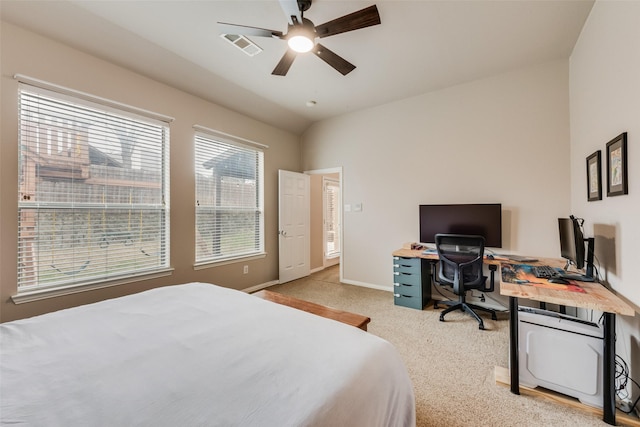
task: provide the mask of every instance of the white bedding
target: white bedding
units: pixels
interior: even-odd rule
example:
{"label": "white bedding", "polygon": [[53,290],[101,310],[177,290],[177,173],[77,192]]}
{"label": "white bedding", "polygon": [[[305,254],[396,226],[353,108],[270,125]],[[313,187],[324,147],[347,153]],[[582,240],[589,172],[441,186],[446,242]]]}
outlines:
{"label": "white bedding", "polygon": [[405,367],[394,347],[386,341],[357,328],[274,303],[237,291],[209,284],[193,283],[155,289],[137,294],[0,325],[0,425],[5,426],[25,425],[32,426],[326,426],[338,427],[415,426],[415,411],[413,389]]}

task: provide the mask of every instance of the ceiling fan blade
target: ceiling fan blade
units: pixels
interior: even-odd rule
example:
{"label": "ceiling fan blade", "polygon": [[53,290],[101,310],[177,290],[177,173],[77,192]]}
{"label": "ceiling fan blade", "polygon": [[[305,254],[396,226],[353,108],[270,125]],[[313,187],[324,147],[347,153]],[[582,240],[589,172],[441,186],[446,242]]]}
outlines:
{"label": "ceiling fan blade", "polygon": [[230,34],[251,36],[268,37],[283,38],[283,33],[278,31],[254,27],[241,25],[218,22],[218,25],[222,34]]}
{"label": "ceiling fan blade", "polygon": [[287,73],[293,62],[296,57],[296,52],[290,49],[288,49],[283,56],[271,74],[274,75],[285,76]]}
{"label": "ceiling fan blade", "polygon": [[313,53],[343,75],[346,75],[352,71],[356,68],[355,66],[344,59],[330,50],[318,43],[313,49]]}
{"label": "ceiling fan blade", "polygon": [[367,27],[380,24],[381,23],[379,14],[376,5],[374,5],[369,7],[322,24],[315,27],[317,34],[320,38],[326,37]]}
{"label": "ceiling fan blade", "polygon": [[[293,25],[302,22],[302,14],[299,7],[297,0],[279,0],[282,9],[287,17],[289,25]],[[293,16],[298,22],[294,22]]]}

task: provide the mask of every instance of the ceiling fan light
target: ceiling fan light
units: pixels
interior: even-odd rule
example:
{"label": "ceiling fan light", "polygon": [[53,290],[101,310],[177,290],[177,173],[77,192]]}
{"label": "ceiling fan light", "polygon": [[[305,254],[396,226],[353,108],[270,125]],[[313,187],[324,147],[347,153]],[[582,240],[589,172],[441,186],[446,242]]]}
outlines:
{"label": "ceiling fan light", "polygon": [[309,52],[314,46],[314,41],[303,35],[296,35],[288,39],[288,44],[291,49],[297,52],[302,53]]}

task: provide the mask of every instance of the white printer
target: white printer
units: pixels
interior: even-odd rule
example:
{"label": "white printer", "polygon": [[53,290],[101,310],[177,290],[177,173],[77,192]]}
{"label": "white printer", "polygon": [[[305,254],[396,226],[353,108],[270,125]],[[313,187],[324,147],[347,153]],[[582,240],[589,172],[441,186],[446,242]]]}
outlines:
{"label": "white printer", "polygon": [[577,398],[583,403],[600,408],[603,406],[602,378],[603,372],[603,329],[600,325],[573,317],[550,311],[520,306],[518,315],[519,323],[519,378],[522,385],[532,388],[539,386]]}

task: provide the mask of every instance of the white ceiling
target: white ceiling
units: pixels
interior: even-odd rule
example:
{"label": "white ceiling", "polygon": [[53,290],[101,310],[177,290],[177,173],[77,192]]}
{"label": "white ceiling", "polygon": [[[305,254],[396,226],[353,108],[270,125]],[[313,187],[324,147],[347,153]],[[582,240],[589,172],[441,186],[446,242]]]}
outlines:
{"label": "white ceiling", "polygon": [[[264,50],[252,58],[219,37],[218,21],[258,27],[286,32],[286,18],[277,0],[191,1],[52,1],[0,0],[2,19],[60,41],[231,109],[298,134],[315,121],[493,75],[526,66],[569,56],[593,4],[593,0],[512,0],[508,1],[416,0],[315,0],[305,16],[317,25],[374,4],[378,7],[382,24],[322,39],[322,44],[358,67],[344,77],[312,54],[298,55],[286,77],[274,76],[270,74],[287,48],[283,40],[256,37],[251,39]],[[312,108],[305,106],[310,99],[318,103]]]}

